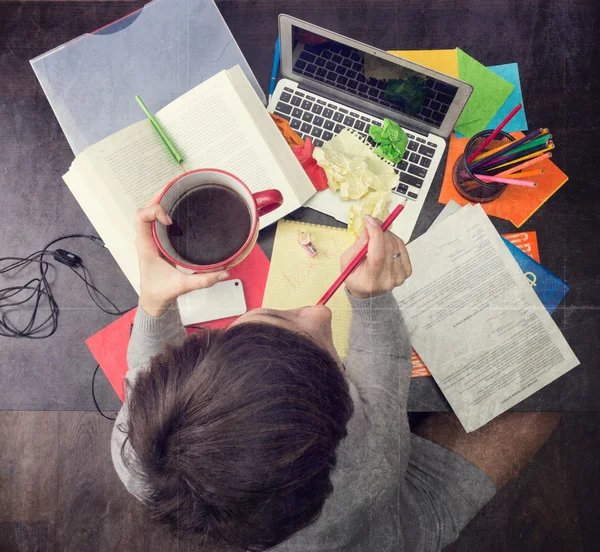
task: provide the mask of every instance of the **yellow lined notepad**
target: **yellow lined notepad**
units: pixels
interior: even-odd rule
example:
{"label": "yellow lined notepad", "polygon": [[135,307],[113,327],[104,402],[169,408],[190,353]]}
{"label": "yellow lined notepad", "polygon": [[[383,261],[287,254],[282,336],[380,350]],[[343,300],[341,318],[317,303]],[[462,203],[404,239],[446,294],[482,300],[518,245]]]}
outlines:
{"label": "yellow lined notepad", "polygon": [[[354,242],[354,238],[345,229],[284,220],[280,220],[277,226],[267,283],[262,307],[278,309],[292,309],[315,304],[340,274],[340,255]],[[326,304],[332,311],[333,342],[340,357],[345,358],[347,350],[351,315],[351,308],[343,285]],[[310,232],[312,242],[319,253],[311,259],[298,243],[298,231]]]}

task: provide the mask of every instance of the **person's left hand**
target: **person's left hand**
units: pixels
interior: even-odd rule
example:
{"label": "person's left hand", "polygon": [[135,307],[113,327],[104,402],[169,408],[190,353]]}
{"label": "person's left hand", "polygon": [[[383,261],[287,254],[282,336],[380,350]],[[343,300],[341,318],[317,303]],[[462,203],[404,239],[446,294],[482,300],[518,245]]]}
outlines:
{"label": "person's left hand", "polygon": [[135,223],[136,227],[136,242],[140,272],[140,305],[147,314],[156,317],[161,316],[178,296],[193,290],[211,287],[216,283],[229,277],[228,273],[224,271],[196,274],[186,274],[179,270],[164,258],[154,240],[151,223],[156,219],[166,225],[173,223],[164,209],[157,201],[158,194],[148,201],[144,208],[137,210]]}

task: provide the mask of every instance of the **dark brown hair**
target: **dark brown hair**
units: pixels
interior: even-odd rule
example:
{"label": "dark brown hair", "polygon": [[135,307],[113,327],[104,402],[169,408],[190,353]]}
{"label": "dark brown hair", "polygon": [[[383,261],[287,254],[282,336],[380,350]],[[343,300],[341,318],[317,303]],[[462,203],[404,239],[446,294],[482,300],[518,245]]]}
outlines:
{"label": "dark brown hair", "polygon": [[170,347],[152,360],[148,370],[140,373],[129,395],[128,439],[137,457],[137,469],[148,490],[144,503],[154,519],[167,524],[180,536],[197,536],[204,545],[232,545],[258,551],[274,546],[317,519],[328,496],[333,490],[329,475],[336,462],[335,448],[346,435],[346,426],[353,409],[347,383],[339,366],[330,354],[303,335],[269,324],[245,323],[220,331],[193,334],[179,347]]}

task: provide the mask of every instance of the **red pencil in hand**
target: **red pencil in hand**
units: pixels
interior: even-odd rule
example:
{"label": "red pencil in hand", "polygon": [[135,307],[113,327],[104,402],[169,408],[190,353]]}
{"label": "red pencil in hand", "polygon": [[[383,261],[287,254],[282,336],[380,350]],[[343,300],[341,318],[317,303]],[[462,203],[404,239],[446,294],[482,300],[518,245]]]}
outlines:
{"label": "red pencil in hand", "polygon": [[[349,264],[335,281],[332,285],[318,302],[317,305],[325,305],[327,302],[339,288],[350,274],[360,263],[365,257],[368,251],[368,244],[367,242],[353,260]],[[384,232],[388,229],[406,205],[406,200],[403,200],[390,214],[383,223],[381,227]]]}

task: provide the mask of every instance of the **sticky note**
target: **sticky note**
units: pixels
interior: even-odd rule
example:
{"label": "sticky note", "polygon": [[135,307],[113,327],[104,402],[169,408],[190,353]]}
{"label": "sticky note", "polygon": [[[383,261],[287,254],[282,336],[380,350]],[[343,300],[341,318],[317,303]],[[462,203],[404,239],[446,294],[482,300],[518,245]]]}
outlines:
{"label": "sticky note", "polygon": [[456,129],[469,138],[486,128],[494,116],[503,105],[515,88],[513,84],[498,75],[458,48],[458,78],[472,85],[474,89],[472,94],[456,125]]}
{"label": "sticky note", "polygon": [[[491,130],[497,127],[512,110],[515,107],[519,104],[523,104],[523,100],[518,67],[517,62],[503,65],[491,66],[487,68],[516,87],[488,124],[486,128]],[[503,130],[507,132],[526,131],[528,128],[524,106],[506,125]],[[464,137],[457,129],[456,136],[460,138]]]}
{"label": "sticky note", "polygon": [[458,67],[457,49],[442,50],[398,50],[388,51],[388,53],[398,56],[418,64],[453,77],[457,79],[459,74]]}

